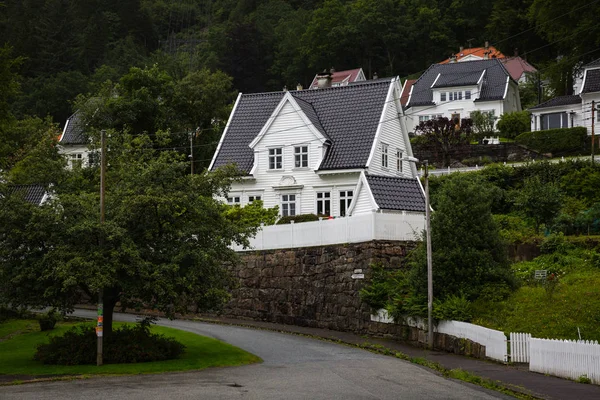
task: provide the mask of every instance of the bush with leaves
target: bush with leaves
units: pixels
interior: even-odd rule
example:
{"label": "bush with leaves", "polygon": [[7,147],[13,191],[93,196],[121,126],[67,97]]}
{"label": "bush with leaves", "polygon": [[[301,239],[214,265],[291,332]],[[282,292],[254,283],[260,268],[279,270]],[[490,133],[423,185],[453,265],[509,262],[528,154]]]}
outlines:
{"label": "bush with leaves", "polygon": [[[319,216],[315,214],[299,214],[301,215],[287,216],[281,217],[277,222],[278,225],[286,224],[290,224],[292,220],[295,223],[318,221],[319,220]],[[328,217],[323,217],[326,218]]]}
{"label": "bush with leaves", "polygon": [[[109,340],[105,340],[104,347],[104,363],[131,363],[160,361],[178,358],[185,351],[185,346],[174,339],[150,332],[151,320],[145,319],[133,326],[126,325],[113,331]],[[94,325],[77,325],[62,336],[51,337],[49,343],[39,345],[33,358],[46,364],[63,365],[72,365],[95,364],[97,340]]]}
{"label": "bush with leaves", "polygon": [[525,132],[529,132],[531,129],[531,117],[529,111],[514,111],[516,112],[503,113],[500,117],[497,123],[497,127],[500,133],[501,137],[513,139]]}
{"label": "bush with leaves", "polygon": [[473,313],[471,301],[468,300],[463,293],[456,295],[451,295],[442,300],[435,300],[433,306],[433,316],[437,321],[445,320],[449,320],[469,322],[473,319]]}
{"label": "bush with leaves", "polygon": [[555,184],[542,181],[537,175],[526,180],[523,186],[520,190],[513,192],[515,209],[527,218],[532,220],[536,232],[538,233],[542,224],[549,226],[558,215],[562,206],[560,189]]}

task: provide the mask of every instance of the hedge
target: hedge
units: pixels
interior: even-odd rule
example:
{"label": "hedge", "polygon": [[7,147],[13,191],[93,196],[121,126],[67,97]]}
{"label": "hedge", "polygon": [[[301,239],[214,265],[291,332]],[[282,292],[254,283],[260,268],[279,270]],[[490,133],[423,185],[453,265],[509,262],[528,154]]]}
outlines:
{"label": "hedge", "polygon": [[516,142],[530,149],[543,153],[552,153],[553,155],[586,149],[587,133],[586,127],[575,127],[573,128],[567,128],[553,129],[523,133],[516,137]]}
{"label": "hedge", "polygon": [[320,217],[314,214],[302,214],[300,215],[290,216],[286,216],[282,217],[277,221],[277,225],[284,224],[289,224],[293,219],[294,223],[317,221],[318,221]]}

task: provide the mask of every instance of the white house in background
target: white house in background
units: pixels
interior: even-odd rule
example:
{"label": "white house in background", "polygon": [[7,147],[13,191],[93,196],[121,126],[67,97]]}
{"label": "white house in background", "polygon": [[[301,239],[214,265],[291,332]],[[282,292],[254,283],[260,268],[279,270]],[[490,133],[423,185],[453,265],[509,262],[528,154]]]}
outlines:
{"label": "white house in background", "polygon": [[332,68],[329,72],[325,71],[321,73],[316,74],[309,88],[310,89],[316,89],[320,88],[319,83],[319,77],[325,77],[329,75],[329,80],[324,82],[321,78],[321,82],[326,84],[324,85],[328,87],[346,86],[351,83],[365,81],[366,79],[365,75],[362,68],[352,69],[353,70],[336,71]]}
{"label": "white house in background", "polygon": [[399,115],[402,111],[399,101],[401,89],[398,78],[367,81],[350,85],[322,89],[250,94],[239,94],[210,166],[210,170],[229,164],[235,164],[246,175],[238,182],[233,183],[227,199],[230,204],[246,205],[256,200],[262,200],[265,207],[279,206],[281,216],[315,214],[338,217],[383,211],[403,214],[412,213],[423,215],[425,208],[424,195],[414,164],[405,160],[413,155],[407,132]]}
{"label": "white house in background", "polygon": [[67,157],[68,163],[68,167],[71,168],[76,164],[83,166],[88,166],[90,163],[90,152],[88,147],[89,142],[84,132],[84,128],[80,113],[76,112],[68,118],[62,133],[59,139],[59,152]]}
{"label": "white house in background", "polygon": [[488,59],[475,61],[434,64],[429,67],[410,88],[405,109],[408,130],[412,133],[420,122],[439,117],[456,118],[461,119],[470,117],[472,111],[488,112],[497,117],[507,112],[520,111],[521,107],[517,83],[512,77],[499,59]]}
{"label": "white house in background", "polygon": [[[600,102],[600,58],[588,64],[583,66],[583,73],[581,82],[576,84],[576,90],[575,95],[559,96],[533,107],[528,110],[531,112],[531,130],[534,131],[558,128],[585,127],[591,135],[592,117],[592,101],[595,101],[597,110]],[[594,114],[594,122],[596,127],[600,126],[600,118],[597,111]]]}

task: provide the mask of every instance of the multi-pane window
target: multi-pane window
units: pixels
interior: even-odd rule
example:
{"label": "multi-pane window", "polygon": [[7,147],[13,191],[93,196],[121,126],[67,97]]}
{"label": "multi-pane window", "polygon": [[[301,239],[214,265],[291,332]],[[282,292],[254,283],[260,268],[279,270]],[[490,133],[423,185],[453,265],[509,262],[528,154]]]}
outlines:
{"label": "multi-pane window", "polygon": [[71,167],[76,167],[74,166],[80,167],[82,166],[83,156],[81,153],[72,153],[70,154],[69,155],[69,165],[70,163]]}
{"label": "multi-pane window", "polygon": [[329,192],[317,192],[317,215],[321,215],[330,216],[331,214],[331,193]]}
{"label": "multi-pane window", "polygon": [[287,194],[281,196],[281,204],[282,216],[295,216],[296,214],[296,195],[294,194]]}
{"label": "multi-pane window", "polygon": [[252,195],[248,196],[248,198],[249,203],[251,203],[255,201],[259,201],[263,199],[262,198],[260,195]]}
{"label": "multi-pane window", "polygon": [[283,149],[281,148],[273,148],[269,149],[269,169],[273,170],[274,169],[281,169],[283,168],[282,157]]}
{"label": "multi-pane window", "polygon": [[388,167],[388,145],[382,143],[381,148],[381,152],[382,157],[381,159],[383,169]]}
{"label": "multi-pane window", "polygon": [[465,93],[465,99],[467,100],[471,99],[471,92],[470,90],[466,90]]}
{"label": "multi-pane window", "polygon": [[240,205],[241,203],[241,201],[240,196],[230,196],[232,197],[228,197],[227,200],[228,204],[233,205]]}
{"label": "multi-pane window", "polygon": [[455,92],[455,98],[458,93],[458,100],[462,100],[463,95],[462,91],[458,91],[460,92]]}
{"label": "multi-pane window", "polygon": [[419,122],[424,122],[429,120],[430,118],[430,116],[428,115],[423,115],[419,116]]}
{"label": "multi-pane window", "polygon": [[294,148],[295,164],[295,168],[304,168],[308,167],[308,146],[299,146]]}
{"label": "multi-pane window", "polygon": [[352,201],[353,195],[353,191],[351,190],[347,190],[349,191],[341,191],[339,192],[340,198],[340,216],[346,216],[349,208]]}
{"label": "multi-pane window", "polygon": [[441,92],[441,95],[440,100],[442,101],[446,101],[446,92]]}
{"label": "multi-pane window", "polygon": [[402,161],[403,155],[402,151],[401,151],[397,149],[396,154],[396,168],[397,172],[402,172]]}

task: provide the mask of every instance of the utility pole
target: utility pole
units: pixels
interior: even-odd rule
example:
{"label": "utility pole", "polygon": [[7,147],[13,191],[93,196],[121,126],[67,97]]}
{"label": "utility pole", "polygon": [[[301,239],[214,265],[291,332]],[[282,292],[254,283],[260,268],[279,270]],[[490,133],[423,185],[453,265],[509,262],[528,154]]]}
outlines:
{"label": "utility pole", "polygon": [[[106,164],[106,134],[105,130],[101,130],[101,158],[100,181],[100,221],[101,225],[104,225],[105,219],[105,186]],[[96,332],[97,336],[97,366],[103,366],[103,288],[100,287],[98,297],[97,322]],[[101,236],[100,242],[100,246],[103,247],[104,241]]]}
{"label": "utility pole", "polygon": [[591,105],[591,162],[593,165],[594,161],[595,143],[595,102],[596,101],[592,100]]}
{"label": "utility pole", "polygon": [[424,160],[425,168],[425,196],[426,218],[426,235],[427,257],[427,270],[428,292],[428,345],[429,349],[433,350],[433,319],[432,315],[433,301],[433,288],[432,265],[432,248],[431,237],[430,214],[429,182],[428,175],[428,160]]}
{"label": "utility pole", "polygon": [[195,174],[194,173],[194,163],[193,148],[193,144],[194,132],[190,131],[190,156],[189,156],[191,160],[191,175]]}

